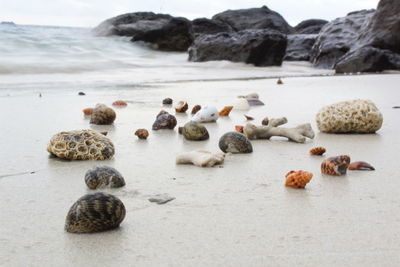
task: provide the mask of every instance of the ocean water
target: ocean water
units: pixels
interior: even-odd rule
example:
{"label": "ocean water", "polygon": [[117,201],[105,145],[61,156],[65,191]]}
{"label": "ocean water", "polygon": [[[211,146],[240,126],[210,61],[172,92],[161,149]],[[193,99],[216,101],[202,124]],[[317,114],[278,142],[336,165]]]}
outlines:
{"label": "ocean water", "polygon": [[268,77],[322,75],[330,75],[332,71],[323,70],[312,68],[308,62],[286,62],[280,67],[257,67],[241,63],[234,63],[226,61],[216,61],[200,63],[189,62],[187,53],[166,52],[156,51],[141,43],[131,43],[127,37],[95,37],[88,28],[54,27],[56,26],[0,25],[0,90],[30,90],[39,88],[52,90],[65,89],[110,87],[117,88],[132,88],[146,84],[189,81],[215,80],[255,79]]}

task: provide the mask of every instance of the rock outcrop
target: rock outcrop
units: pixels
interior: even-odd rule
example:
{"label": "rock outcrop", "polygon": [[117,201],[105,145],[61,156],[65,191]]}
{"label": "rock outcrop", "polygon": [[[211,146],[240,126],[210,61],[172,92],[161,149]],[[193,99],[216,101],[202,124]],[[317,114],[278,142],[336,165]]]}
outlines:
{"label": "rock outcrop", "polygon": [[291,61],[309,61],[310,57],[311,50],[316,40],[317,36],[317,34],[295,34],[291,35],[288,35],[288,42],[286,52],[286,56],[285,54],[284,60]]}
{"label": "rock outcrop", "polygon": [[231,32],[234,30],[229,25],[220,21],[208,19],[206,18],[199,18],[192,21],[192,26],[193,32],[197,37],[197,35],[206,34],[214,34],[222,32]]}
{"label": "rock outcrop", "polygon": [[318,34],[321,30],[324,25],[328,23],[328,21],[320,19],[310,19],[308,20],[304,20],[294,27],[293,32],[295,34]]}

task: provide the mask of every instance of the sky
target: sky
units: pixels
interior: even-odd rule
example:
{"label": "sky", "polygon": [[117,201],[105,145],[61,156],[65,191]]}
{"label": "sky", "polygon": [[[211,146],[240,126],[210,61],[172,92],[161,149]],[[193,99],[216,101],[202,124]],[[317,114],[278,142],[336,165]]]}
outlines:
{"label": "sky", "polygon": [[210,1],[202,0],[87,0],[0,0],[0,21],[12,21],[18,24],[73,26],[94,27],[104,20],[111,17],[125,13],[141,11],[152,11],[156,13],[166,13],[176,16],[181,16],[191,19],[202,17],[206,17],[210,18],[215,14],[228,9],[236,9],[266,6],[279,13],[293,26],[305,19],[318,18],[329,20],[343,16],[352,11],[364,9],[376,8],[379,0],[263,0],[214,0]]}

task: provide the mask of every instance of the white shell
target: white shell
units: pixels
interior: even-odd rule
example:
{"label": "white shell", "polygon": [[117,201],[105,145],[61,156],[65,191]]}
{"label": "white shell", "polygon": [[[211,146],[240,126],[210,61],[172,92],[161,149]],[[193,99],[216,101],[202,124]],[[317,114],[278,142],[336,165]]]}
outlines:
{"label": "white shell", "polygon": [[238,98],[234,105],[234,110],[249,110],[250,108],[250,106],[247,100],[248,99],[243,98],[239,98],[239,100]]}
{"label": "white shell", "polygon": [[192,117],[192,121],[199,122],[214,122],[218,119],[219,115],[219,113],[216,107],[214,106],[206,106],[202,108]]}

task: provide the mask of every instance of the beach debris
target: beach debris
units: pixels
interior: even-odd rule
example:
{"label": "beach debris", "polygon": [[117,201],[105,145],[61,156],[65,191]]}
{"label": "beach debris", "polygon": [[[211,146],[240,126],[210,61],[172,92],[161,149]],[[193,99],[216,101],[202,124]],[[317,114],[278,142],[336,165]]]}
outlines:
{"label": "beach debris", "polygon": [[178,113],[183,113],[187,111],[188,107],[188,106],[187,102],[181,101],[179,101],[175,107],[175,111]]}
{"label": "beach debris", "polygon": [[219,115],[217,108],[214,106],[204,106],[201,110],[196,113],[192,118],[192,121],[204,123],[209,122],[214,122],[218,119]]}
{"label": "beach debris", "polygon": [[278,78],[277,83],[278,85],[282,85],[283,83],[282,79],[280,78]]}
{"label": "beach debris", "polygon": [[70,160],[104,160],[112,158],[115,152],[114,146],[111,140],[96,131],[90,130],[74,130],[76,131],[61,132],[53,136],[47,146],[47,151],[53,155],[60,158]]}
{"label": "beach debris", "polygon": [[158,194],[148,199],[151,202],[156,203],[160,205],[163,204],[165,204],[175,199],[175,197],[171,197],[170,195],[166,194]]}
{"label": "beach debris", "polygon": [[269,118],[268,117],[264,117],[264,118],[261,123],[263,125],[268,125],[269,123]]}
{"label": "beach debris", "polygon": [[383,117],[381,113],[372,101],[357,99],[358,100],[340,102],[335,104],[323,107],[316,116],[317,126],[321,132],[332,133],[374,133],[381,128],[383,121]]}
{"label": "beach debris", "polygon": [[125,217],[126,211],[125,207],[121,200],[114,195],[99,192],[97,193],[84,195],[75,202],[70,209],[67,215],[65,223],[65,231],[72,233],[89,233],[100,232],[113,229],[118,227]]}
{"label": "beach debris", "polygon": [[125,181],[122,175],[114,168],[107,166],[99,166],[91,169],[86,172],[85,177],[85,182],[87,186],[91,189],[96,189],[108,187],[113,188],[117,188],[125,186]]}
{"label": "beach debris", "polygon": [[104,131],[100,132],[102,135],[107,136],[108,135],[108,131]]}
{"label": "beach debris", "polygon": [[144,139],[144,140],[148,138],[149,134],[149,133],[146,129],[142,128],[143,129],[137,129],[134,134],[140,139]]}
{"label": "beach debris", "polygon": [[257,98],[246,98],[246,99],[248,102],[250,106],[256,106],[265,105],[262,101]]}
{"label": "beach debris", "polygon": [[323,155],[326,151],[326,149],[322,147],[315,147],[313,148],[308,152],[312,155]]}
{"label": "beach debris", "polygon": [[313,174],[307,171],[300,170],[298,171],[291,171],[289,172],[285,175],[286,179],[285,186],[295,188],[303,188],[307,185],[306,184],[310,182],[313,176]]}
{"label": "beach debris", "polygon": [[224,162],[225,154],[223,153],[213,153],[208,151],[200,150],[196,150],[198,151],[193,151],[180,154],[176,157],[176,164],[192,164],[199,167],[211,167],[218,164],[222,164]]}
{"label": "beach debris", "polygon": [[226,106],[219,112],[219,116],[229,116],[230,113],[233,108],[233,106]]}
{"label": "beach debris", "polygon": [[39,97],[42,97],[42,95],[43,94],[39,93]]}
{"label": "beach debris", "polygon": [[236,132],[228,132],[223,135],[219,140],[219,147],[223,152],[228,153],[252,153],[253,151],[252,145],[248,138],[244,135],[240,133]]}
{"label": "beach debris", "polygon": [[356,161],[358,162],[353,162],[348,166],[348,170],[375,170],[375,168],[373,166],[366,162],[362,161]]}
{"label": "beach debris", "polygon": [[238,96],[238,98],[246,98],[246,99],[248,98],[259,99],[259,95],[256,93],[249,93],[251,94],[243,95]]}
{"label": "beach debris", "polygon": [[170,98],[165,98],[164,100],[163,98],[162,104],[165,105],[172,105],[173,104],[173,100]]}
{"label": "beach debris", "polygon": [[314,137],[314,132],[312,129],[311,124],[307,123],[308,124],[303,124],[293,128],[277,127],[286,123],[287,123],[287,119],[284,117],[280,118],[270,119],[268,125],[257,126],[251,123],[246,124],[243,130],[244,134],[251,140],[262,139],[269,139],[274,136],[286,137],[290,140],[299,143],[303,143],[306,141],[306,137],[313,139]]}
{"label": "beach debris", "polygon": [[113,106],[117,106],[122,107],[127,106],[127,103],[125,101],[121,100],[116,100],[118,101],[114,101],[112,104]]}
{"label": "beach debris", "polygon": [[400,106],[394,106],[391,108],[396,109],[400,109]]}
{"label": "beach debris", "polygon": [[184,125],[182,133],[184,137],[188,140],[197,141],[205,140],[209,139],[209,134],[205,126],[197,122],[193,121],[189,121]]}
{"label": "beach debris", "polygon": [[235,128],[236,131],[240,133],[243,133],[243,129],[244,127],[240,125],[236,125]]}
{"label": "beach debris", "polygon": [[201,110],[201,106],[199,105],[195,105],[192,109],[191,114],[194,115],[200,110]]}
{"label": "beach debris", "polygon": [[350,162],[350,157],[347,155],[340,155],[342,156],[331,157],[327,159],[324,160],[321,165],[321,172],[324,174],[332,175],[336,175],[338,176],[346,174],[348,166],[349,166]]}
{"label": "beach debris", "polygon": [[93,110],[91,116],[90,124],[103,125],[109,125],[113,123],[116,117],[116,114],[114,110],[104,104],[97,104]]}
{"label": "beach debris", "polygon": [[234,106],[235,111],[236,110],[243,110],[243,111],[251,109],[250,108],[250,106],[248,102],[245,98],[240,98],[238,99],[237,99],[233,106]]}
{"label": "beach debris", "polygon": [[86,115],[91,115],[93,112],[93,108],[86,108],[82,110],[85,116]]}
{"label": "beach debris", "polygon": [[87,95],[83,92],[79,92],[78,95],[80,96],[84,96]]}
{"label": "beach debris", "polygon": [[244,117],[247,119],[245,120],[254,120],[254,118],[245,114],[244,113]]}
{"label": "beach debris", "polygon": [[183,134],[183,127],[178,127],[178,132],[179,134]]}
{"label": "beach debris", "polygon": [[166,129],[174,129],[177,123],[176,117],[163,110],[161,110],[158,115],[157,114],[156,121],[153,123],[152,128],[153,130]]}

